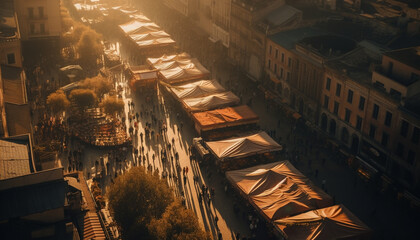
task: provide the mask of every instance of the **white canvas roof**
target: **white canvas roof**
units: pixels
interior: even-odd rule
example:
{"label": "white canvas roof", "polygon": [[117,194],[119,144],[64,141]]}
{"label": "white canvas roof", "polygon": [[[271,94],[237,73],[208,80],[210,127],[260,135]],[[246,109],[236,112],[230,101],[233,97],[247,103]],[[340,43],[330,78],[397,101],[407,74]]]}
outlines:
{"label": "white canvas roof", "polygon": [[146,33],[159,31],[161,30],[159,26],[154,23],[148,22],[142,22],[135,20],[134,20],[127,23],[119,25],[119,26],[127,35],[136,34],[146,34]]}
{"label": "white canvas roof", "polygon": [[151,32],[144,34],[131,34],[129,35],[132,40],[137,41],[151,40],[161,38],[165,38],[170,37],[170,35],[164,31],[157,31],[155,32]]}
{"label": "white canvas roof", "polygon": [[171,90],[177,98],[181,99],[188,98],[193,98],[206,96],[215,93],[225,92],[226,90],[215,80],[201,80],[195,82],[178,86],[171,87]]}
{"label": "white canvas roof", "polygon": [[219,159],[247,157],[248,156],[269,152],[282,150],[282,146],[280,145],[274,140],[264,131],[258,133],[242,137],[209,142],[206,142],[206,144],[209,148]]}
{"label": "white canvas roof", "polygon": [[210,95],[203,97],[193,98],[189,98],[183,99],[183,104],[187,107],[189,111],[194,112],[201,111],[205,111],[220,108],[234,105],[239,104],[240,100],[236,95],[229,91],[229,92],[218,93]]}
{"label": "white canvas roof", "polygon": [[191,58],[191,56],[187,53],[186,52],[182,53],[173,55],[164,55],[158,58],[149,58],[147,59],[148,63],[152,66],[156,64],[167,62],[170,62],[178,60],[187,59]]}

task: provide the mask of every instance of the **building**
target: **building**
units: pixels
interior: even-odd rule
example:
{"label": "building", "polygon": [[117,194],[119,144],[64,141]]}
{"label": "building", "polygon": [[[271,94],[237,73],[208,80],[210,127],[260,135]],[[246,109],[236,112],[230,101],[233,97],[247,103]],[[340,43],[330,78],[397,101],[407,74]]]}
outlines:
{"label": "building", "polygon": [[326,63],[324,81],[322,85],[320,103],[322,107],[320,116],[319,127],[333,138],[337,139],[343,146],[349,149],[363,161],[383,173],[395,179],[410,191],[419,194],[420,171],[419,167],[420,113],[419,94],[420,88],[418,47],[384,52],[384,49],[362,41],[356,50],[338,59],[334,59]]}
{"label": "building", "polygon": [[230,37],[229,39],[230,24],[231,12],[231,8],[232,0],[220,0],[212,2],[214,3],[211,5],[212,13],[212,25],[210,37],[210,40],[214,42],[220,41],[225,47],[229,47]]}
{"label": "building", "polygon": [[175,10],[186,17],[189,16],[189,2],[192,0],[163,0],[164,5]]}
{"label": "building", "polygon": [[298,10],[285,4],[285,0],[254,0],[250,1],[238,0],[233,0],[231,8],[231,17],[229,34],[230,42],[228,52],[228,56],[231,61],[242,69],[249,77],[255,81],[260,81],[263,79],[265,58],[266,42],[266,37],[270,34],[290,28],[295,27],[297,22],[301,20],[302,13]]}
{"label": "building", "polygon": [[26,78],[22,66],[21,44],[19,28],[16,15],[14,11],[12,0],[7,0],[0,3],[0,16],[3,21],[0,27],[0,137],[5,137],[24,134],[31,133],[31,124],[26,89]]}
{"label": "building", "polygon": [[59,0],[14,0],[14,5],[18,18],[19,25],[21,36],[22,41],[50,38],[59,38],[61,31],[60,3]]}
{"label": "building", "polygon": [[329,59],[336,58],[350,51],[355,47],[355,43],[351,40],[337,35],[332,35],[323,30],[312,27],[305,27],[277,33],[271,36],[267,39],[266,60],[266,69],[270,79],[268,83],[270,89],[274,89],[274,92],[281,97],[283,102],[287,103],[305,117],[305,119],[315,123],[318,123],[320,105],[319,102],[321,94],[321,86],[323,82],[324,68],[324,63]]}

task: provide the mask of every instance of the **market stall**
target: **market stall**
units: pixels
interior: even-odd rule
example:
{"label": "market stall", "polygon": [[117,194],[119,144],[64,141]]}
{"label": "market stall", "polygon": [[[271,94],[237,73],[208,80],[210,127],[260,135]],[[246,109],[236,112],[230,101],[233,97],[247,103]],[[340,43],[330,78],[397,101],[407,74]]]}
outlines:
{"label": "market stall", "polygon": [[210,95],[216,93],[225,92],[226,90],[215,80],[200,80],[198,81],[186,84],[174,86],[170,87],[170,90],[176,99],[181,100],[179,99],[191,98],[202,97]]}
{"label": "market stall", "polygon": [[306,177],[301,173],[288,161],[280,161],[263,165],[260,165],[245,169],[226,172],[227,178],[235,188],[237,188],[240,192],[255,208],[259,212],[264,216],[266,220],[270,222],[287,217],[315,209],[327,207],[332,205],[333,201],[329,195],[316,186]]}
{"label": "market stall", "polygon": [[239,104],[240,100],[236,95],[229,91],[229,92],[218,93],[210,95],[204,97],[190,98],[182,99],[182,103],[187,112],[194,112],[205,111],[229,106],[233,106]]}
{"label": "market stall", "polygon": [[291,217],[276,220],[274,223],[275,227],[280,231],[282,236],[287,239],[309,239],[313,240],[346,239],[353,239],[357,240],[370,239],[371,233],[372,233],[371,229],[355,216],[352,212],[342,205],[335,205],[330,207],[310,211]]}
{"label": "market stall", "polygon": [[208,140],[211,139],[215,139],[223,137],[228,137],[240,132],[244,132],[249,130],[256,129],[259,118],[257,114],[253,112],[251,108],[246,105],[243,105],[235,107],[230,107],[208,111],[202,112],[192,113],[192,119],[194,122],[196,131],[204,138]]}

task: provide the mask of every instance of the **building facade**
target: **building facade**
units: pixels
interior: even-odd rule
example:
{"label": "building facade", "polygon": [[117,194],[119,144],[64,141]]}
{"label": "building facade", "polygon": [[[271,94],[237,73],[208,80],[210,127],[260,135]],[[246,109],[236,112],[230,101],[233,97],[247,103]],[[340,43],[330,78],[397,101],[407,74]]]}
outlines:
{"label": "building facade", "polygon": [[266,37],[268,29],[259,29],[257,23],[269,13],[285,4],[285,0],[255,0],[251,1],[233,0],[231,7],[231,17],[229,33],[230,41],[228,53],[228,56],[231,61],[245,71],[252,80],[256,81],[260,81],[263,75],[265,56],[265,51]]}
{"label": "building facade", "polygon": [[59,38],[61,31],[60,0],[15,0],[14,2],[15,10],[17,13],[20,31],[21,33],[21,38],[23,41],[48,38]]}
{"label": "building facade", "polygon": [[217,1],[213,1],[211,6],[212,12],[212,27],[210,37],[210,39],[214,42],[220,41],[225,47],[229,47],[230,38],[229,37],[230,22],[231,14],[231,8],[232,0],[219,0]]}

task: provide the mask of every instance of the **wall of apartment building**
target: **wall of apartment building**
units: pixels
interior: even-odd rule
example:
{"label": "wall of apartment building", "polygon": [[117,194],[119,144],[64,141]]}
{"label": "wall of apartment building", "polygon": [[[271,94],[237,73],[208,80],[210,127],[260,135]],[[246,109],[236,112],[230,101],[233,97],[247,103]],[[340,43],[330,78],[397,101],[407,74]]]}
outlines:
{"label": "wall of apartment building", "polygon": [[365,84],[354,81],[348,77],[345,73],[341,73],[326,66],[324,80],[321,89],[320,105],[322,106],[318,127],[327,132],[338,140],[344,145],[350,149],[355,153],[358,153],[360,149],[360,144],[362,137],[362,130],[365,118],[367,101],[370,89]]}
{"label": "wall of apartment building", "polygon": [[22,61],[21,44],[20,39],[15,38],[17,39],[1,40],[0,41],[0,63],[6,65],[8,65],[18,67],[22,67]]}
{"label": "wall of apartment building", "polygon": [[[326,67],[325,74],[320,103],[322,107],[318,126],[323,130],[332,136],[355,153],[374,162],[376,167],[381,170],[399,180],[406,183],[405,186],[411,189],[420,187],[420,143],[420,119],[415,117],[411,114],[405,113],[400,106],[398,102],[391,98],[386,94],[364,83],[355,81],[347,77],[346,75]],[[346,117],[346,108],[350,113],[350,117]],[[336,101],[338,105],[338,112],[334,106]],[[405,120],[405,130],[401,130]],[[337,95],[337,88],[340,88],[340,93]],[[348,94],[350,89],[353,94]],[[352,95],[351,100],[348,95]],[[360,100],[362,96],[365,100]],[[358,123],[359,116],[361,122]],[[373,126],[374,130],[370,130]]]}
{"label": "wall of apartment building", "polygon": [[246,71],[249,63],[246,49],[248,45],[247,40],[251,38],[251,28],[252,16],[248,10],[232,2],[231,9],[231,21],[229,34],[230,36],[230,44],[228,52],[228,56],[232,61]]}
{"label": "wall of apartment building", "polygon": [[309,120],[317,123],[319,119],[319,99],[324,72],[322,64],[316,62],[293,49],[287,49],[269,39],[267,41],[265,55],[266,53],[265,68],[271,77],[275,77],[271,84],[282,97],[295,109]]}
{"label": "wall of apartment building", "polygon": [[19,24],[21,35],[21,40],[27,40],[35,38],[55,37],[59,37],[61,32],[60,4],[60,0],[15,0],[15,9],[17,12]]}
{"label": "wall of apartment building", "polygon": [[[382,68],[385,72],[387,75],[391,75],[396,78],[407,79],[411,79],[413,73],[418,75],[416,76],[420,76],[420,69],[417,69],[404,63],[391,58],[389,56],[383,55],[382,60],[382,65],[381,63]],[[390,69],[391,64],[392,65],[392,69]]]}
{"label": "wall of apartment building", "polygon": [[391,174],[392,174],[405,182],[410,187],[420,192],[420,146],[419,142],[420,128],[420,118],[404,110],[400,110],[396,120],[396,126],[394,134],[393,146],[391,148],[393,160]]}
{"label": "wall of apartment building", "polygon": [[181,14],[185,16],[188,16],[188,4],[189,0],[163,0],[164,5],[177,11]]}
{"label": "wall of apartment building", "polygon": [[229,37],[230,22],[231,10],[231,4],[232,0],[219,0],[217,1],[213,1],[212,10],[212,23],[213,21],[211,35],[212,39],[216,41],[220,40],[225,47],[229,47],[230,38]]}
{"label": "wall of apartment building", "polygon": [[270,83],[271,89],[276,91],[276,93],[289,103],[291,94],[290,87],[290,82],[292,78],[292,66],[295,59],[295,54],[275,43],[271,39],[267,39],[266,51],[265,56],[266,56],[265,65],[265,70],[269,73],[271,82]]}

